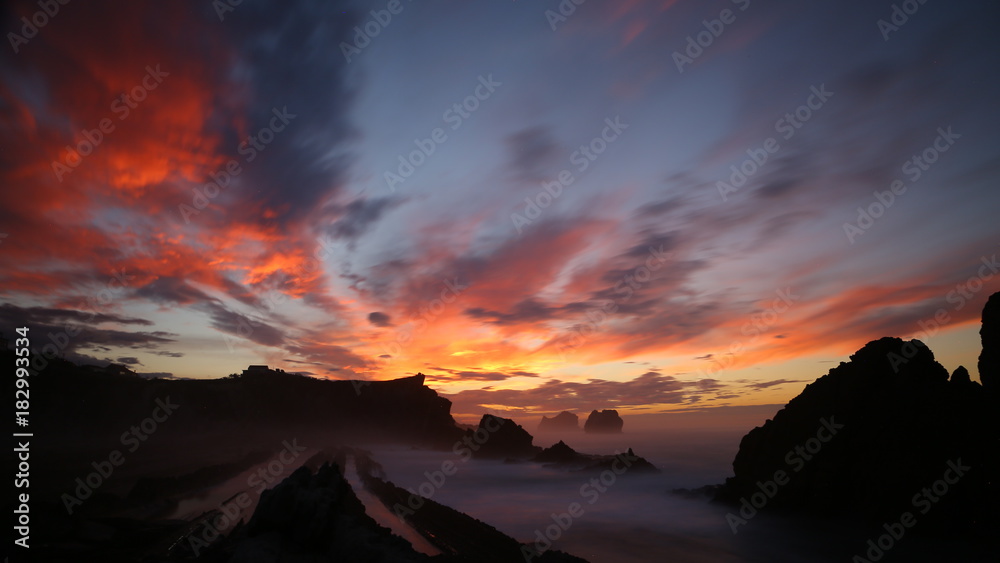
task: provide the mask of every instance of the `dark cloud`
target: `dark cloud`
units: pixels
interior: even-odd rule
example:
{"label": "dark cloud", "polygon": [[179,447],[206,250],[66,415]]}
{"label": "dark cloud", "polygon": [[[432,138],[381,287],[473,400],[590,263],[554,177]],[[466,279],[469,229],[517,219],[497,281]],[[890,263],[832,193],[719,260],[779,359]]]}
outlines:
{"label": "dark cloud", "polygon": [[517,390],[509,389],[485,389],[464,391],[447,396],[461,408],[484,409],[483,405],[502,405],[510,407],[558,412],[562,410],[588,410],[605,408],[692,403],[704,397],[717,395],[728,389],[734,398],[739,391],[717,380],[707,379],[683,381],[671,376],[649,371],[631,380],[621,382],[596,379],[591,379],[584,382],[566,382],[558,380],[550,380],[534,388]]}
{"label": "dark cloud", "polygon": [[21,307],[8,303],[0,304],[0,324],[5,327],[21,326],[27,324],[54,326],[61,323],[88,324],[93,325],[107,323],[148,326],[153,325],[150,321],[133,317],[127,317],[105,312],[87,311],[42,307]]}
{"label": "dark cloud", "polygon": [[534,299],[526,299],[515,304],[509,312],[492,311],[481,308],[470,308],[465,310],[465,314],[473,318],[484,320],[493,324],[502,325],[514,325],[542,321],[553,318],[557,309],[548,306]]}
{"label": "dark cloud", "polygon": [[393,326],[390,316],[388,314],[381,312],[373,312],[368,315],[368,319],[371,324],[378,327],[389,327]]}
{"label": "dark cloud", "polygon": [[115,362],[126,365],[143,365],[136,357],[119,357]]}
{"label": "dark cloud", "polygon": [[189,285],[185,280],[174,277],[160,277],[139,288],[136,292],[136,296],[144,298],[160,304],[167,304],[186,305],[213,300],[202,291]]}
{"label": "dark cloud", "polygon": [[[307,215],[331,196],[342,191],[351,161],[343,152],[343,146],[356,135],[347,113],[358,93],[347,77],[348,63],[340,53],[340,42],[352,42],[353,26],[360,24],[359,15],[349,3],[340,1],[302,0],[276,10],[265,3],[244,3],[226,17],[225,25],[218,26],[221,32],[228,34],[235,47],[235,66],[243,70],[239,78],[245,81],[247,130],[252,134],[270,125],[276,108],[296,115],[252,163],[253,173],[240,177],[245,184],[240,192],[260,205],[243,205],[245,219],[257,221],[263,209],[276,210],[280,222],[292,221]],[[233,147],[243,140],[233,131]]]}
{"label": "dark cloud", "polygon": [[81,352],[110,352],[114,347],[131,349],[154,350],[164,344],[174,343],[177,335],[163,331],[142,332],[127,332],[115,329],[95,328],[99,324],[112,324],[148,326],[152,324],[146,320],[106,313],[95,313],[75,310],[38,307],[20,307],[10,304],[1,304],[0,309],[0,327],[4,334],[12,334],[16,327],[27,326],[40,337],[33,338],[34,353],[39,354],[45,345],[54,344],[65,359],[79,363],[95,364],[101,362],[96,358]]}
{"label": "dark cloud", "polygon": [[558,143],[556,143],[550,130],[543,126],[536,126],[524,129],[507,137],[506,142],[510,158],[510,166],[517,179],[533,183],[549,179],[555,176],[558,171],[555,165],[555,161],[558,157]]}
{"label": "dark cloud", "polygon": [[810,380],[794,380],[778,379],[768,381],[756,382],[746,385],[746,387],[759,390],[769,388],[775,386],[796,383],[810,383]]}
{"label": "dark cloud", "polygon": [[400,204],[401,200],[389,198],[377,198],[373,199],[358,199],[353,201],[345,206],[332,206],[333,211],[340,216],[327,231],[330,236],[339,239],[346,239],[353,243],[357,239],[371,228],[387,211]]}
{"label": "dark cloud", "polygon": [[176,358],[184,357],[185,354],[180,352],[162,351],[154,351],[153,354],[161,356]]}
{"label": "dark cloud", "polygon": [[279,347],[285,344],[285,336],[283,331],[264,322],[230,310],[217,303],[204,304],[203,308],[209,312],[211,326],[224,333],[243,338],[264,346]]}
{"label": "dark cloud", "polygon": [[511,372],[480,370],[473,368],[463,370],[459,370],[436,367],[430,367],[429,369],[435,371],[444,372],[444,374],[429,374],[427,377],[434,380],[447,381],[503,381],[515,377],[537,377],[537,373],[522,371],[509,371]]}

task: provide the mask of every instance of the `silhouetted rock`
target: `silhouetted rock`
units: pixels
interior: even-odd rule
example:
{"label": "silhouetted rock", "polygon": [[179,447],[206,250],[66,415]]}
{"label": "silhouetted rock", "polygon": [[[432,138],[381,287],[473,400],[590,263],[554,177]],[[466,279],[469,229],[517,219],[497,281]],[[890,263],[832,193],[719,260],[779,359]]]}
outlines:
{"label": "silhouetted rock", "polygon": [[561,440],[550,447],[545,449],[534,458],[534,461],[545,463],[569,463],[577,461],[579,454]]}
{"label": "silhouetted rock", "polygon": [[37,380],[38,394],[46,399],[37,403],[39,429],[58,434],[69,442],[103,435],[119,437],[123,421],[141,421],[152,413],[158,399],[168,399],[179,407],[157,433],[172,434],[180,440],[188,434],[229,429],[248,436],[278,428],[297,433],[320,432],[347,435],[361,439],[380,439],[449,449],[463,434],[450,414],[451,402],[424,385],[423,374],[389,381],[359,381],[318,379],[253,365],[244,374],[217,379],[185,380],[145,379],[125,374],[88,369],[63,361],[53,361]]}
{"label": "silhouetted rock", "polygon": [[978,368],[981,383],[986,390],[992,393],[1000,393],[1000,292],[991,295],[984,308],[982,315],[982,326],[980,330],[982,349],[978,362]]}
{"label": "silhouetted rock", "polygon": [[[823,517],[840,516],[876,524],[898,521],[901,513],[908,510],[918,514],[918,529],[986,534],[989,521],[995,521],[1000,479],[1000,439],[995,422],[995,405],[991,405],[981,386],[970,382],[964,369],[957,370],[950,383],[946,369],[935,360],[932,352],[919,341],[884,338],[871,342],[827,374],[809,385],[770,420],[745,435],[733,463],[734,477],[728,479],[716,498],[737,505],[768,488],[764,509],[812,513]],[[938,502],[917,505],[916,497],[946,474],[954,481]]]}
{"label": "silhouetted rock", "polygon": [[972,384],[971,378],[969,373],[967,369],[963,366],[959,366],[952,374],[949,380],[950,383],[958,385],[967,385]]}
{"label": "silhouetted rock", "polygon": [[512,420],[498,417],[488,414],[484,414],[478,426],[477,430],[468,432],[464,440],[472,452],[474,457],[485,458],[497,458],[528,459],[536,455],[542,449],[532,444],[533,436]]}
{"label": "silhouetted rock", "polygon": [[630,447],[626,453],[610,455],[595,455],[579,453],[560,440],[552,446],[541,451],[532,461],[549,464],[561,468],[576,471],[599,471],[610,470],[618,475],[629,473],[659,473],[658,469],[646,459],[636,456]]}
{"label": "silhouetted rock", "polygon": [[577,415],[568,411],[563,411],[551,418],[543,416],[538,427],[538,432],[557,431],[580,431],[579,420]]}
{"label": "silhouetted rock", "polygon": [[272,489],[264,491],[257,508],[245,528],[217,549],[232,552],[231,562],[268,560],[277,561],[427,561],[428,557],[415,551],[408,542],[382,527],[366,514],[364,507],[336,466],[324,464],[314,474],[303,466]]}
{"label": "silhouetted rock", "polygon": [[585,423],[584,428],[585,432],[590,433],[621,433],[623,428],[623,421],[616,410],[609,409],[600,411],[593,410]]}

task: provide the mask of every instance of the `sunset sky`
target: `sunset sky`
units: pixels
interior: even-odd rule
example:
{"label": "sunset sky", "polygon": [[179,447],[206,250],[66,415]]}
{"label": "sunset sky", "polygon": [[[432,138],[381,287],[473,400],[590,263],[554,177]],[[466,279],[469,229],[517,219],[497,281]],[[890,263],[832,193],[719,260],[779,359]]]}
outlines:
{"label": "sunset sky", "polygon": [[[950,372],[962,364],[977,378],[978,322],[986,297],[999,289],[1000,43],[994,30],[1000,11],[994,3],[928,1],[894,26],[892,1],[765,2],[761,0],[569,2],[520,0],[467,3],[455,1],[228,3],[196,2],[71,2],[28,25],[39,4],[19,1],[5,8],[0,66],[0,324],[9,340],[15,327],[28,326],[36,356],[50,343],[73,362],[126,364],[142,374],[219,378],[256,363],[331,379],[387,379],[423,372],[429,385],[456,401],[456,412],[551,412],[616,407],[632,413],[784,402],[867,342],[882,336],[921,337]],[[922,324],[943,326],[923,337]]]}

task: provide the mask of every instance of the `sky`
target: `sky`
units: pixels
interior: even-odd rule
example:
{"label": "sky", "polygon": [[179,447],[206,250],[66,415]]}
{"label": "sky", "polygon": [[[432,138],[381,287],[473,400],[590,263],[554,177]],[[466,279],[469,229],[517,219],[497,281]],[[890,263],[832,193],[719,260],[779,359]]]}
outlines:
{"label": "sky", "polygon": [[146,376],[211,379],[259,364],[330,379],[390,379],[423,372],[428,384],[455,402],[455,412],[542,413],[607,407],[640,413],[785,402],[867,342],[885,335],[922,339],[950,371],[963,364],[977,378],[978,324],[987,296],[1000,289],[999,111],[997,6],[980,2],[786,2],[755,0],[492,1],[205,2],[70,2],[53,6],[13,1],[1,12],[6,41],[0,57],[0,326],[11,341],[16,327],[28,327],[36,366],[55,355],[91,364],[121,363]]}

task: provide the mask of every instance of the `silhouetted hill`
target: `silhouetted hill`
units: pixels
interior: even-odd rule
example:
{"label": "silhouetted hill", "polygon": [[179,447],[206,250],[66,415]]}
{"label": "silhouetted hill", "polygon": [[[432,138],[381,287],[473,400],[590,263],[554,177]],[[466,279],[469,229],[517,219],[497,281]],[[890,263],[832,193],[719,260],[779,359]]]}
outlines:
{"label": "silhouetted hill", "polygon": [[[949,380],[948,372],[935,359],[932,351],[919,341],[884,338],[871,342],[808,387],[763,425],[745,435],[733,463],[734,475],[721,488],[717,498],[737,505],[754,498],[768,510],[804,512],[826,517],[842,516],[875,523],[896,522],[905,510],[917,514],[917,528],[929,532],[961,533],[968,531],[985,534],[991,522],[997,522],[996,510],[1000,505],[1000,434],[996,420],[1000,405],[960,367]],[[997,345],[996,321],[998,297],[994,294],[984,315],[982,370],[990,371]]]}
{"label": "silhouetted hill", "polygon": [[177,406],[159,426],[168,434],[197,434],[205,432],[227,432],[250,436],[257,430],[280,428],[292,431],[299,428],[312,432],[348,433],[357,437],[385,438],[407,443],[449,448],[463,434],[450,414],[451,402],[424,385],[423,374],[389,381],[357,381],[323,380],[270,370],[219,379],[192,380],[146,379],[85,369],[68,362],[56,361],[32,381],[32,425],[36,431],[46,431],[69,442],[94,435],[119,435],[122,430],[151,416],[161,400]]}

